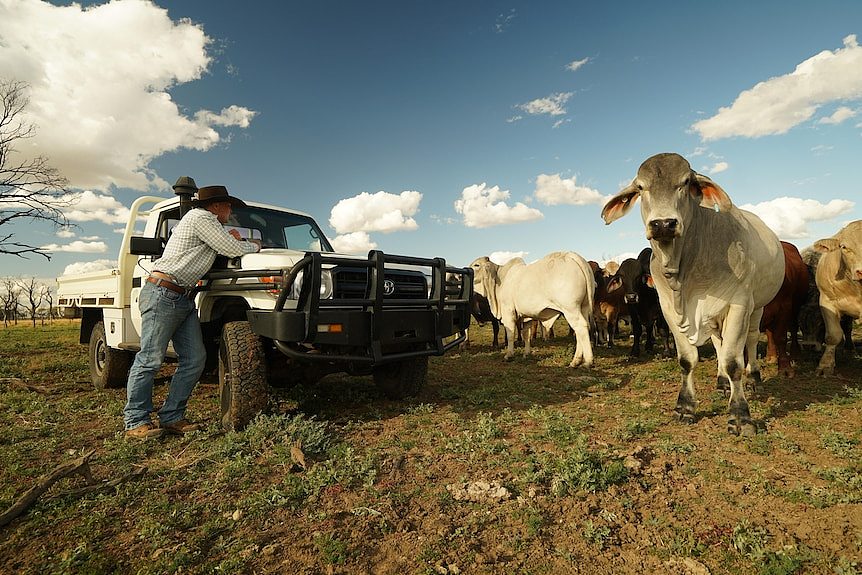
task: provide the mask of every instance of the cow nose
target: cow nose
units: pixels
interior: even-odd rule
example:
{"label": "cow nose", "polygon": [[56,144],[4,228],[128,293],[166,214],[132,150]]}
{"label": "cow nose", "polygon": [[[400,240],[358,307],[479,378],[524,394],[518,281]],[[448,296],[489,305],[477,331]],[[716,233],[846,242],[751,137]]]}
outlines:
{"label": "cow nose", "polygon": [[677,236],[678,220],[674,218],[667,218],[663,219],[654,219],[649,222],[649,226],[652,238],[657,239],[671,239]]}
{"label": "cow nose", "polygon": [[636,293],[629,293],[625,294],[625,302],[628,304],[637,304],[639,300],[638,294]]}

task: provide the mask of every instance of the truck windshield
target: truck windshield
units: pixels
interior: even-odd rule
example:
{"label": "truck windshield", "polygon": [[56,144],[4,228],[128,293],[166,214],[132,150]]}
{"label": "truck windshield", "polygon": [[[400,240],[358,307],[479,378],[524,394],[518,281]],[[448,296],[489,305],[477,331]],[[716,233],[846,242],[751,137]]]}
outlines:
{"label": "truck windshield", "polygon": [[263,248],[286,248],[301,251],[333,252],[332,247],[314,220],[310,217],[264,208],[252,206],[247,206],[243,208],[237,207],[233,209],[230,220],[223,226],[227,229],[236,229],[244,238],[259,239]]}

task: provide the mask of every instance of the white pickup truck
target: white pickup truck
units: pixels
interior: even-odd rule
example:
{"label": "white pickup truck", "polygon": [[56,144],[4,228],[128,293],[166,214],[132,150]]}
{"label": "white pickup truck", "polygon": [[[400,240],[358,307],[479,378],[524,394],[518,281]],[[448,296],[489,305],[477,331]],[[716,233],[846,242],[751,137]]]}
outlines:
{"label": "white pickup truck", "polygon": [[[247,201],[247,208],[235,208],[225,228],[238,230],[243,237],[260,240],[262,251],[230,260],[221,256],[195,289],[195,299],[208,352],[208,366],[212,370],[218,367],[222,424],[228,429],[240,429],[267,405],[270,386],[288,386],[300,381],[312,382],[331,372],[371,375],[387,397],[400,398],[417,393],[426,380],[428,355],[441,355],[463,341],[470,320],[469,303],[472,293],[472,269],[447,266],[442,258],[427,259],[370,252],[367,257],[336,255],[312,216],[296,211]],[[68,317],[81,317],[80,343],[88,344],[92,379],[97,388],[123,387],[135,352],[139,349],[141,321],[138,300],[140,288],[186,207],[185,199],[144,196],[133,203],[115,269],[58,277],[58,301]],[[147,222],[142,236],[134,236],[136,224],[143,219]]]}

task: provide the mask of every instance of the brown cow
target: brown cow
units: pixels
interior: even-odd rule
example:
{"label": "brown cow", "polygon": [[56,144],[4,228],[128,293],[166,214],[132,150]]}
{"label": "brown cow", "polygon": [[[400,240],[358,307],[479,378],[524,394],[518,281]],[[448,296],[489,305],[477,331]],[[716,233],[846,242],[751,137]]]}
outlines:
{"label": "brown cow", "polygon": [[607,287],[608,277],[596,261],[588,261],[589,265],[593,271],[596,287],[593,312],[596,324],[595,338],[595,345],[604,342],[608,348],[613,347],[613,341],[617,334],[618,318],[621,311],[625,309],[624,294],[620,292],[609,293]]}
{"label": "brown cow", "polygon": [[[806,300],[809,280],[808,269],[796,247],[790,243],[782,241],[785,263],[784,281],[779,291],[770,303],[765,306],[759,329],[767,334],[767,349],[766,360],[768,364],[777,362],[779,374],[794,378],[794,370],[789,357],[799,358],[800,352],[798,337],[798,318],[800,310]],[[791,336],[790,357],[787,352],[787,333],[789,329]]]}

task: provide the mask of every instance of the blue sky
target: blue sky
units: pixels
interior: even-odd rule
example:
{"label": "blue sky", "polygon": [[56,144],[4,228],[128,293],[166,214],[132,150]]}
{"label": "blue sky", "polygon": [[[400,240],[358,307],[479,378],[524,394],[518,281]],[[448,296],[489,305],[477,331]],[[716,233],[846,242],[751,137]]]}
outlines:
{"label": "blue sky", "polygon": [[862,148],[862,31],[862,2],[676,2],[308,1],[260,2],[115,0],[109,4],[0,0],[0,77],[29,83],[30,117],[39,132],[20,154],[43,153],[67,176],[80,201],[68,217],[78,227],[58,231],[42,225],[3,226],[19,240],[48,248],[53,258],[0,256],[0,275],[49,277],[111,264],[119,246],[125,209],[142,193],[171,196],[170,184],[183,174],[193,176],[199,185],[225,184],[234,196],[311,212],[338,247],[362,253],[371,247],[394,253],[441,257],[462,266],[479,256],[517,254],[530,261],[555,250],[572,250],[599,261],[639,252],[647,244],[637,211],[607,227],[599,216],[603,201],[630,182],[642,160],[656,153],[675,150],[721,185],[738,205],[759,213],[779,235],[802,248],[861,217],[858,169]]}

